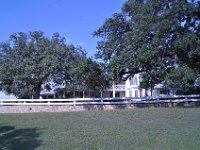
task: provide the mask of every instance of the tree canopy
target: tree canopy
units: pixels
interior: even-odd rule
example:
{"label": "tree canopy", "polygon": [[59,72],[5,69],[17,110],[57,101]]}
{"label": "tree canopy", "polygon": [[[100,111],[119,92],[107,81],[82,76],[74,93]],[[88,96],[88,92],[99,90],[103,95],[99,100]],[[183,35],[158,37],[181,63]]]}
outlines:
{"label": "tree canopy", "polygon": [[41,90],[41,88],[45,88],[49,90],[52,88],[51,85],[61,85],[64,87],[65,93],[71,89],[75,90],[79,87],[81,87],[79,90],[91,89],[95,91],[103,90],[103,88],[107,86],[107,79],[103,71],[103,67],[98,63],[89,58],[87,58],[85,50],[79,46],[76,47],[72,44],[66,44],[65,38],[60,36],[58,33],[54,33],[51,38],[45,37],[43,32],[39,31],[24,33],[23,32],[15,33],[11,35],[9,41],[0,43],[0,89],[13,94],[20,98],[39,98]]}
{"label": "tree canopy", "polygon": [[[165,80],[165,76],[179,67],[186,66],[193,70],[196,74],[200,74],[200,2],[196,1],[179,0],[175,1],[171,0],[160,0],[156,1],[152,0],[129,0],[122,6],[122,12],[114,14],[111,18],[106,19],[105,23],[96,31],[92,34],[103,39],[98,42],[97,49],[98,47],[97,57],[102,59],[107,62],[109,67],[113,73],[115,79],[122,78],[126,79],[131,76],[137,73],[142,73],[146,80],[143,81],[152,80],[148,83],[158,83]],[[158,78],[154,78],[155,74]],[[157,74],[159,74],[159,81]],[[152,79],[156,79],[153,82]]]}
{"label": "tree canopy", "polygon": [[[76,79],[75,81],[78,86],[83,92],[88,90],[91,89],[95,92],[95,91],[99,93],[103,91],[105,88],[109,86],[109,81],[105,71],[104,72],[103,66],[90,58],[89,58],[84,61],[81,62],[76,68],[74,76]],[[84,93],[83,96],[84,98]]]}
{"label": "tree canopy", "polygon": [[152,88],[154,84],[164,82],[166,85],[173,86],[172,83],[180,83],[186,86],[191,86],[199,79],[200,69],[200,2],[196,0],[128,0],[124,4],[120,13],[116,13],[110,18],[106,19],[104,24],[92,34],[102,39],[97,44],[98,51],[95,57],[103,59],[106,63],[108,70],[104,72],[104,66],[87,57],[85,52],[82,47],[75,47],[73,44],[67,45],[65,38],[56,33],[50,38],[46,37],[43,32],[39,31],[26,33],[22,32],[11,34],[9,41],[0,43],[0,89],[14,94],[19,98],[39,98],[42,85],[52,82],[64,85],[66,89],[69,87],[76,88],[78,84],[83,91],[89,88],[102,91],[107,85],[108,81],[107,77],[112,75],[111,79],[118,80],[125,79],[137,73],[142,73],[143,79],[141,86],[145,88]]}
{"label": "tree canopy", "polygon": [[0,58],[1,63],[0,64],[0,75],[1,87],[5,90],[10,93],[14,93],[17,97],[22,98],[30,98],[31,96],[34,98],[39,98],[40,91],[41,85],[44,81],[48,79],[50,73],[52,73],[55,68],[53,60],[54,60],[53,50],[51,46],[51,41],[47,38],[46,38],[42,32],[29,32],[28,34],[22,32],[18,33],[15,33],[10,36],[9,42],[1,43]]}

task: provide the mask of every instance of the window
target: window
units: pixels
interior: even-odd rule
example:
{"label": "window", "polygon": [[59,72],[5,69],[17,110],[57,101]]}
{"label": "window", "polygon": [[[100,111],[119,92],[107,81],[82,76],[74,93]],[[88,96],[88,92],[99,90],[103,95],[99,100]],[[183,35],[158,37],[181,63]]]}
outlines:
{"label": "window", "polygon": [[113,93],[111,91],[110,93],[110,97],[113,97]]}
{"label": "window", "polygon": [[160,94],[167,95],[169,94],[169,90],[167,89],[162,89],[164,90],[160,90]]}
{"label": "window", "polygon": [[129,97],[132,97],[132,90],[129,90]]}
{"label": "window", "polygon": [[140,97],[143,97],[143,92],[141,88],[140,91]]}
{"label": "window", "polygon": [[135,90],[135,97],[138,97],[138,90]]}
{"label": "window", "polygon": [[116,97],[120,97],[120,93],[116,93],[115,96]]}
{"label": "window", "polygon": [[138,80],[137,76],[133,76],[135,77],[131,78],[131,85],[138,85]]}

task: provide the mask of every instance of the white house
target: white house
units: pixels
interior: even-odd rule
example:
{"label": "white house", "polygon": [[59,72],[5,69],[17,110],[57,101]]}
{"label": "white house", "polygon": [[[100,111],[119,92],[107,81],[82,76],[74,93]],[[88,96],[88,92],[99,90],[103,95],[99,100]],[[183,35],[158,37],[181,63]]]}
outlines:
{"label": "white house", "polygon": [[[113,81],[110,87],[110,88],[104,90],[103,95],[103,97],[140,97],[151,96],[151,90],[149,89],[141,89],[140,86],[140,82],[142,81],[142,77],[141,74],[137,74],[133,76],[128,78],[125,82],[121,82],[120,84],[116,84]],[[158,96],[171,95],[175,95],[177,89],[175,88],[167,88],[162,84],[156,84],[153,89],[152,92],[152,96]]]}
{"label": "white house", "polygon": [[132,77],[130,77],[126,80],[125,84],[126,88],[126,92],[124,93],[126,93],[126,97],[143,97],[148,94],[146,93],[149,92],[144,89],[140,89],[140,84],[141,78],[140,74],[137,74]]}
{"label": "white house", "polygon": [[110,88],[105,89],[102,96],[105,97],[126,97],[126,93],[125,95],[126,91],[126,87],[125,82],[121,82],[120,84],[115,84],[115,82],[113,81],[110,87]]}
{"label": "white house", "polygon": [[[138,97],[151,96],[151,90],[149,89],[141,89],[140,87],[140,83],[142,80],[142,76],[139,74],[137,74],[133,76],[126,80],[125,85],[126,88],[125,93],[126,93],[125,96],[128,97]],[[165,87],[161,82],[160,84],[156,84],[153,89],[152,92],[152,96],[156,96],[169,95],[175,95],[177,88],[169,88]]]}
{"label": "white house", "polygon": [[[126,81],[122,81],[121,83],[117,84],[114,81],[110,83],[111,86],[103,91],[102,93],[102,97],[106,98],[113,97],[140,97],[151,96],[151,90],[149,89],[141,89],[140,86],[140,82],[142,81],[142,77],[141,74],[137,74],[133,76],[128,78]],[[156,84],[152,92],[152,96],[167,95],[173,95],[175,94],[177,89],[167,88],[162,84]],[[62,93],[62,90],[59,91],[61,93],[57,93],[59,92],[55,90],[56,88],[53,90],[49,91],[47,91],[45,90],[41,92],[41,98],[62,98],[64,93]],[[91,90],[86,92],[85,91],[86,97],[95,97],[94,91]],[[75,97],[82,97],[82,91],[76,90],[73,95]],[[59,88],[59,89],[63,89],[61,88]]]}

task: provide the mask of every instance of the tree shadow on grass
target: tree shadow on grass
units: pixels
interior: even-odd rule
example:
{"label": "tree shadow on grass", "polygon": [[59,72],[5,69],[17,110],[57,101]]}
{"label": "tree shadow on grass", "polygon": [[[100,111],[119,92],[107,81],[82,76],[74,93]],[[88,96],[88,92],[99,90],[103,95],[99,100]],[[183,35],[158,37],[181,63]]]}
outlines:
{"label": "tree shadow on grass", "polygon": [[40,133],[39,129],[35,128],[28,128],[18,129],[12,126],[0,126],[0,149],[3,150],[33,150],[37,148],[41,145],[41,141],[39,140],[40,134]]}

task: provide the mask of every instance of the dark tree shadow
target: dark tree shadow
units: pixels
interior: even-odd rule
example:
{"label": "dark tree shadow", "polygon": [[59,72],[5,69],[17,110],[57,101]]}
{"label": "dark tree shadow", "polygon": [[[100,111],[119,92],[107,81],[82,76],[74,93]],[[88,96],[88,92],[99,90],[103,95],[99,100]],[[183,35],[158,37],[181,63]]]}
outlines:
{"label": "dark tree shadow", "polygon": [[41,145],[41,141],[39,139],[41,133],[40,132],[37,128],[28,128],[18,129],[12,126],[0,126],[0,149],[3,150],[33,150],[37,148]]}
{"label": "dark tree shadow", "polygon": [[103,105],[83,105],[83,109],[86,110],[103,110]]}

